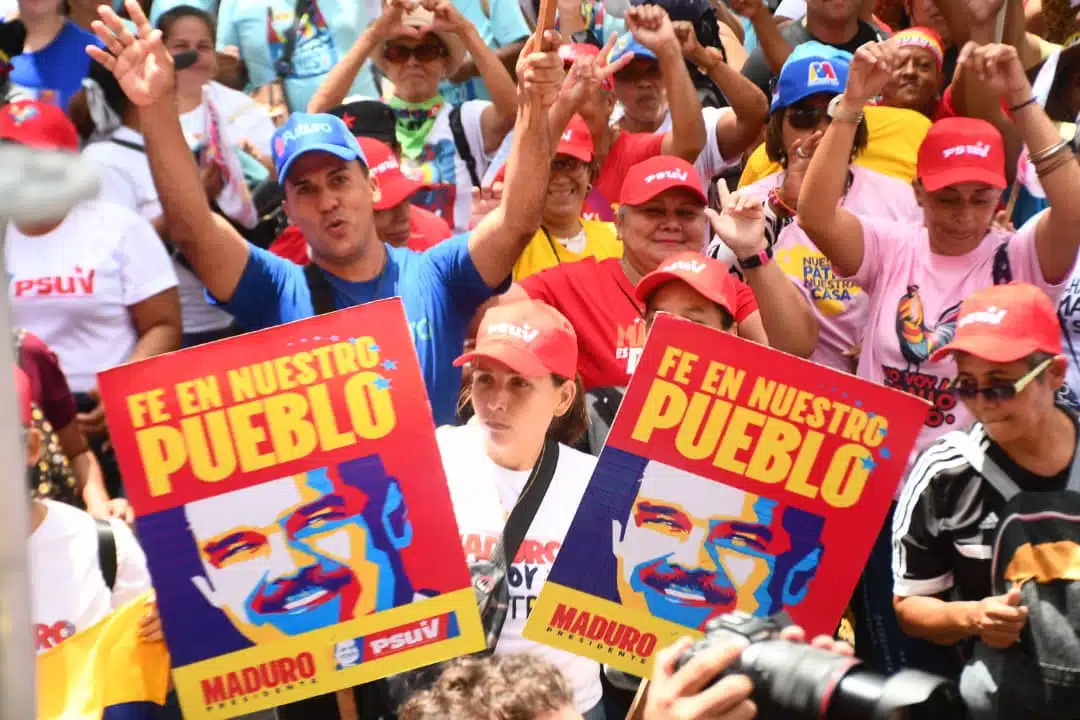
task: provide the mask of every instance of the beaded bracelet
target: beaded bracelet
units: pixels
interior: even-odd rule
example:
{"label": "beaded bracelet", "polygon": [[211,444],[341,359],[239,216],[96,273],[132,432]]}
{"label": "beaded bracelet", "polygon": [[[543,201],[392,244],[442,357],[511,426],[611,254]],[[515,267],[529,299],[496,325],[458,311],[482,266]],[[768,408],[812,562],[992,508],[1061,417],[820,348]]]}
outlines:
{"label": "beaded bracelet", "polygon": [[774,187],[769,193],[769,200],[774,206],[778,206],[788,214],[793,217],[797,215],[797,210],[789,206],[783,199],[780,194],[779,189]]}

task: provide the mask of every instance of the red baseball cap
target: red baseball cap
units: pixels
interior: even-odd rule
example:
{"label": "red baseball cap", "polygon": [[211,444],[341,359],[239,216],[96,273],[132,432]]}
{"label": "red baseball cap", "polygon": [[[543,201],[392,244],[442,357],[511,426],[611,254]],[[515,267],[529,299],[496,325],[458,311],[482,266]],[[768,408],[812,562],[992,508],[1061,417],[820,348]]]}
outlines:
{"label": "red baseball cap", "polygon": [[32,397],[30,381],[26,373],[16,365],[14,368],[14,376],[17,402],[20,420],[22,425],[29,426],[32,420]]}
{"label": "red baseball cap", "polygon": [[636,206],[644,203],[661,193],[676,188],[684,188],[693,192],[700,200],[702,204],[707,204],[707,198],[695,166],[682,158],[666,155],[657,155],[635,165],[630,168],[622,184],[619,200],[620,205]]}
{"label": "red baseball cap", "polygon": [[563,132],[555,152],[556,155],[561,154],[570,156],[585,162],[591,162],[593,155],[593,140],[589,129],[583,118],[576,113],[571,118],[567,127]]}
{"label": "red baseball cap", "polygon": [[919,148],[917,162],[917,177],[928,192],[935,192],[950,185],[967,182],[983,182],[993,187],[1002,189],[1006,187],[1004,142],[1001,135],[995,127],[985,120],[962,117],[950,117],[939,120],[932,125]]}
{"label": "red baseball cap", "polygon": [[474,349],[458,357],[453,364],[458,367],[477,358],[487,358],[503,363],[517,373],[527,377],[537,377],[553,374],[566,378],[574,378],[577,373],[578,349],[576,333],[567,319],[555,309],[539,301],[528,300],[490,308],[484,315],[479,328]]}
{"label": "red baseball cap", "polygon": [[684,282],[700,294],[723,308],[734,317],[736,304],[734,285],[727,264],[696,252],[683,252],[671,257],[655,270],[644,276],[635,288],[635,295],[640,302],[646,302],[658,288],[672,281]]}
{"label": "red baseball cap", "polygon": [[0,108],[0,138],[33,148],[45,150],[63,150],[73,152],[79,152],[79,137],[74,124],[59,106],[33,101],[25,100],[12,103]]}
{"label": "red baseball cap", "polygon": [[402,172],[398,161],[389,146],[373,138],[360,136],[357,140],[367,161],[370,176],[376,179],[379,189],[379,197],[373,204],[373,209],[378,211],[391,209],[402,203],[416,192],[426,186],[408,178]]}
{"label": "red baseball cap", "polygon": [[1062,354],[1062,338],[1057,313],[1051,298],[1034,285],[1015,282],[983,289],[968,297],[961,305],[953,340],[933,353],[930,360],[937,361],[954,352],[964,352],[994,363],[1010,363],[1039,351],[1057,355]]}

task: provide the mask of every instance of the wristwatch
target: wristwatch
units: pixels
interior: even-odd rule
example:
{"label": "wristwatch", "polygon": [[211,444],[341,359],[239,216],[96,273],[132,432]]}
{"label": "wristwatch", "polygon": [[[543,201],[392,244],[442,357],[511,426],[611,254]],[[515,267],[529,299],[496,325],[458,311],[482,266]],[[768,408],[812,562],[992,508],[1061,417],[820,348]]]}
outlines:
{"label": "wristwatch", "polygon": [[739,267],[743,270],[748,270],[760,267],[770,262],[773,257],[773,249],[771,245],[767,245],[764,248],[754,255],[738,260]]}
{"label": "wristwatch", "polygon": [[835,96],[829,103],[827,107],[827,113],[829,117],[837,121],[858,124],[864,119],[864,112],[861,111],[855,112],[842,108],[841,105],[843,98],[842,94]]}

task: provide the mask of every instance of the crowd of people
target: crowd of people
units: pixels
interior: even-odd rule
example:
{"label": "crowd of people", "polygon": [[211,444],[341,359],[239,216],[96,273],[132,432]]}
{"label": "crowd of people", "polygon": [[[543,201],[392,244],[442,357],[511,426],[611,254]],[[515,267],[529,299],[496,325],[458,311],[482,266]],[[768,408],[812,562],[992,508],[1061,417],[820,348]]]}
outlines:
{"label": "crowd of people", "polygon": [[[657,313],[668,313],[919,397],[932,407],[849,606],[854,653],[881,674],[916,668],[954,678],[975,718],[1080,718],[1080,616],[1069,583],[1080,578],[1077,430],[1080,384],[1080,167],[1076,160],[1080,88],[1080,12],[1065,0],[558,0],[554,29],[535,36],[538,0],[126,0],[110,7],[79,0],[0,0],[0,141],[82,156],[101,176],[100,193],[54,221],[7,226],[5,248],[32,506],[33,612],[38,653],[50,649],[151,588],[97,388],[97,373],[125,363],[391,296],[402,299],[434,418],[460,534],[498,536],[544,453],[556,447],[557,467],[526,537],[546,547],[562,543]],[[635,704],[640,679],[523,638],[524,621],[545,577],[514,591],[493,658],[463,660],[399,708],[370,686],[277,708],[277,717],[524,718],[751,718],[755,710],[745,677],[707,684],[739,651],[724,647],[676,672],[673,649],[659,658],[648,692]],[[146,643],[163,641],[152,602],[142,626]],[[256,216],[228,199],[241,184]]]}

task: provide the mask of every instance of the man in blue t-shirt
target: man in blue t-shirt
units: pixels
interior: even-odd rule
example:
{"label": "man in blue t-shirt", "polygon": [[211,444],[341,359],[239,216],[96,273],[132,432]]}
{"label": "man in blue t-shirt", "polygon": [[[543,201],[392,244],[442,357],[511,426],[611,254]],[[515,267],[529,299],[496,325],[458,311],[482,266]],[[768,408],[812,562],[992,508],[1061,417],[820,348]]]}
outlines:
{"label": "man in blue t-shirt", "polygon": [[[529,54],[519,61],[518,78],[525,78],[519,98],[536,105],[517,116],[518,143],[512,152],[501,204],[471,232],[448,239],[423,254],[388,246],[378,239],[371,209],[378,190],[355,138],[339,117],[325,114],[295,114],[274,135],[271,147],[279,179],[284,186],[286,214],[309,242],[312,261],[329,284],[334,304],[338,309],[399,295],[403,301],[437,424],[453,423],[461,373],[451,365],[462,349],[468,325],[482,302],[508,287],[512,267],[541,222],[551,151],[547,114],[542,107],[555,101],[562,78],[562,63],[555,52]],[[167,224],[168,237],[184,255],[207,289],[246,329],[255,330],[312,316],[316,310],[303,268],[247,243],[227,221],[213,213],[200,188],[199,172],[180,127],[175,100],[173,62],[157,37],[141,41],[151,48],[142,58],[131,34],[120,32],[119,19],[110,9],[101,8],[102,18],[117,34],[108,47],[123,56],[119,61],[103,50],[94,54],[109,68],[124,68],[117,81],[140,110],[147,154]],[[128,8],[142,38],[150,38],[150,26],[134,0],[128,0]]]}

